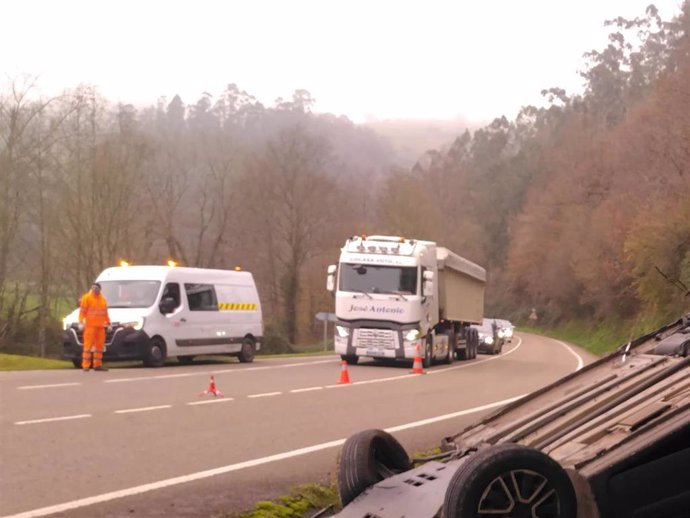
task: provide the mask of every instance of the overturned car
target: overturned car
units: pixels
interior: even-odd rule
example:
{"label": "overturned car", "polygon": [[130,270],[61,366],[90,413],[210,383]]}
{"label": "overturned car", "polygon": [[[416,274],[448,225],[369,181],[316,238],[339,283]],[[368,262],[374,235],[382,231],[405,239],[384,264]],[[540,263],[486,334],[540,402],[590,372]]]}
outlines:
{"label": "overturned car", "polygon": [[342,449],[337,483],[344,508],[337,516],[344,518],[483,518],[690,518],[690,315],[619,347],[617,351],[505,407],[441,442],[441,453],[422,459],[411,459],[393,436],[381,430],[366,430],[348,438]]}

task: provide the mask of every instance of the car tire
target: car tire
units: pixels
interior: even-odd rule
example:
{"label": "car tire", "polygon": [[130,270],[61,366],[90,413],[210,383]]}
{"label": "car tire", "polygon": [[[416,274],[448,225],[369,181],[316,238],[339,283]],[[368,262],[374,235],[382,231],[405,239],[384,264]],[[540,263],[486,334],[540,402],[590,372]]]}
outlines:
{"label": "car tire", "polygon": [[359,361],[359,357],[355,355],[341,355],[341,359],[347,363],[349,365],[357,365],[358,361]]}
{"label": "car tire", "polygon": [[166,345],[164,340],[160,337],[157,336],[150,339],[144,356],[143,362],[146,367],[159,367],[164,364],[166,356]]}
{"label": "car tire", "polygon": [[441,516],[445,518],[477,518],[499,516],[506,518],[529,516],[538,516],[542,518],[577,518],[577,502],[572,484],[565,470],[555,461],[541,451],[512,443],[489,447],[471,455],[452,477],[445,495]]}
{"label": "car tire", "polygon": [[255,344],[253,340],[249,338],[245,338],[242,342],[240,353],[238,354],[238,358],[241,363],[250,363],[254,361],[255,355]]}
{"label": "car tire", "polygon": [[343,506],[347,505],[369,487],[384,479],[412,468],[412,463],[404,448],[393,436],[383,430],[371,429],[357,433],[346,440],[341,451],[337,483],[341,501]]}
{"label": "car tire", "polygon": [[191,356],[187,355],[189,356],[178,356],[177,359],[180,364],[185,365],[190,365],[192,364],[195,357],[196,356]]}

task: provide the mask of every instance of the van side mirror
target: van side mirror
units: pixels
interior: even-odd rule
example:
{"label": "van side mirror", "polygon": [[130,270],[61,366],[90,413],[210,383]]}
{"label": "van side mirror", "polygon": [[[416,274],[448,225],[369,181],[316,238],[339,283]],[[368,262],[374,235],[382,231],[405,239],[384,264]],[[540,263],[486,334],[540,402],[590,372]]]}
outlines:
{"label": "van side mirror", "polygon": [[327,291],[332,292],[335,290],[335,276],[337,269],[337,265],[329,265],[327,271]]}
{"label": "van side mirror", "polygon": [[177,304],[174,298],[170,297],[164,297],[159,304],[159,309],[162,314],[167,314],[172,313],[175,308],[176,308]]}

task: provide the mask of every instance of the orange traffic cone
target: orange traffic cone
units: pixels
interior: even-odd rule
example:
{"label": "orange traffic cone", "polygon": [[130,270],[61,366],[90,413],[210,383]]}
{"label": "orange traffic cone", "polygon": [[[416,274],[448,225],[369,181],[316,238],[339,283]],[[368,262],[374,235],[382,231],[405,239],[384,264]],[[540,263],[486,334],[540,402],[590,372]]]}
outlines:
{"label": "orange traffic cone", "polygon": [[349,374],[347,368],[347,361],[343,360],[342,359],[342,364],[341,368],[340,377],[338,384],[350,384],[351,382],[349,378]]}
{"label": "orange traffic cone", "polygon": [[209,388],[203,391],[199,394],[199,398],[200,397],[208,395],[212,395],[216,397],[223,397],[223,394],[216,388],[215,384],[214,375],[212,374],[211,373],[210,378]]}
{"label": "orange traffic cone", "polygon": [[425,374],[423,367],[423,362],[422,358],[420,354],[420,347],[421,346],[417,345],[416,350],[416,354],[414,360],[413,367],[410,373],[417,374]]}

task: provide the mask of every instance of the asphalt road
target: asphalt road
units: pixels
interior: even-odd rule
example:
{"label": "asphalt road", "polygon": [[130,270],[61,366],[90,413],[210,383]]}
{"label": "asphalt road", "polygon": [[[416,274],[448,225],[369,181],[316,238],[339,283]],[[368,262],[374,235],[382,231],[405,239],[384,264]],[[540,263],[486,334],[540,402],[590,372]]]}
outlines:
{"label": "asphalt road", "polygon": [[[591,361],[593,357],[562,342],[521,333],[497,356],[480,356],[475,360],[435,366],[424,375],[410,374],[410,365],[381,366],[369,361],[349,368],[350,385],[338,384],[341,366],[338,356],[255,360],[253,364],[223,363],[143,369],[115,369],[102,373],[73,370],[0,372],[0,516],[12,518],[41,516],[72,517],[213,517],[249,509],[259,500],[276,498],[298,483],[333,481],[339,448],[349,435],[367,428],[383,428],[394,434],[410,453],[438,446],[441,440],[507,402],[547,384]],[[224,397],[198,396],[208,386],[211,373]]]}

